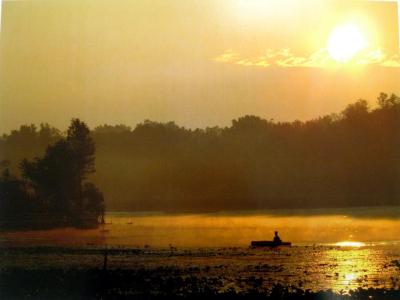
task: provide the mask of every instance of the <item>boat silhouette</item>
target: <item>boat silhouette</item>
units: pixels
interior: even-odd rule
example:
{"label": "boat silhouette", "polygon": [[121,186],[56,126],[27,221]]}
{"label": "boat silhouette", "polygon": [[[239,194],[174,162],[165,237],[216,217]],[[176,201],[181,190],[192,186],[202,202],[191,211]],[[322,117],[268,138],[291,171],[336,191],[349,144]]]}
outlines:
{"label": "boat silhouette", "polygon": [[251,247],[272,247],[287,246],[291,246],[291,242],[283,242],[265,241],[252,241],[251,243]]}
{"label": "boat silhouette", "polygon": [[252,248],[259,247],[274,247],[287,246],[291,246],[291,242],[283,242],[278,235],[278,233],[279,232],[275,231],[275,235],[273,240],[271,241],[251,241],[251,246]]}

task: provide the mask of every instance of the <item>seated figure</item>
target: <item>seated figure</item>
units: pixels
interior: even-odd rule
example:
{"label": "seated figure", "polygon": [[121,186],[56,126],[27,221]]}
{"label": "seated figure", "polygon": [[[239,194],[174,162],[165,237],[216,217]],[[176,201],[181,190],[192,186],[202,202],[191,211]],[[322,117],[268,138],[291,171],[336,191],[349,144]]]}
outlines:
{"label": "seated figure", "polygon": [[282,241],[278,235],[278,231],[275,231],[275,235],[273,241],[275,243],[281,243]]}

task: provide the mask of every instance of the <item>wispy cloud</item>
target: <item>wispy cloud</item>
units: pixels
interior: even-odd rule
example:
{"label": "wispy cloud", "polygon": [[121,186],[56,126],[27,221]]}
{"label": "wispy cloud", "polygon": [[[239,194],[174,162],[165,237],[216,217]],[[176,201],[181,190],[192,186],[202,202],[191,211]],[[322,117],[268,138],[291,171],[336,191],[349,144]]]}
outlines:
{"label": "wispy cloud", "polygon": [[391,67],[395,67],[400,68],[400,55],[397,54],[386,60],[381,64],[382,66]]}
{"label": "wispy cloud", "polygon": [[295,54],[287,48],[276,50],[268,49],[260,55],[256,55],[252,56],[244,55],[231,49],[227,50],[213,59],[215,62],[233,64],[249,67],[260,67],[264,68],[272,66],[276,66],[286,68],[293,68],[297,67],[310,68],[325,68],[341,66],[365,66],[372,65],[384,67],[399,68],[400,66],[400,54],[395,54],[389,55],[380,49],[377,49],[365,51],[359,54],[350,61],[346,63],[341,63],[337,62],[331,58],[328,52],[325,48],[319,50],[307,56],[300,56]]}

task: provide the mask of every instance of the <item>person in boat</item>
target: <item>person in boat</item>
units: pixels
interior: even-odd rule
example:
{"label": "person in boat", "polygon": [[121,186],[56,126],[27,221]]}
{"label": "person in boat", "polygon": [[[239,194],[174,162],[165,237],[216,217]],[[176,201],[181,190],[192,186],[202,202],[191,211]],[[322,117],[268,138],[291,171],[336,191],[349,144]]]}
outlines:
{"label": "person in boat", "polygon": [[275,243],[281,243],[282,241],[279,236],[278,233],[278,231],[275,231],[275,235],[273,241]]}

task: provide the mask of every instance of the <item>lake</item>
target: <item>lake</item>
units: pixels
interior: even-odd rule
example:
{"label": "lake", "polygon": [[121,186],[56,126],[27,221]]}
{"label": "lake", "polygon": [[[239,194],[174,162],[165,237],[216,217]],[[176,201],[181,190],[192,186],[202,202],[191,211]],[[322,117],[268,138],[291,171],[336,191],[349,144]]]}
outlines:
{"label": "lake", "polygon": [[[120,275],[126,271],[133,277],[146,278],[154,291],[162,293],[168,282],[175,282],[179,289],[185,288],[185,278],[189,278],[218,292],[234,291],[238,293],[246,293],[255,289],[262,292],[277,284],[313,291],[328,290],[345,293],[359,288],[400,289],[400,229],[399,208],[360,208],[351,210],[339,209],[327,210],[242,212],[238,213],[182,214],[111,212],[106,215],[106,224],[97,229],[83,230],[69,228],[41,231],[1,232],[0,270],[5,274],[19,270],[26,272],[48,272],[45,270],[85,270],[102,269],[104,262],[105,248],[108,254],[107,269]],[[293,246],[274,249],[252,249],[248,247],[251,240],[272,239],[274,230],[278,230],[282,239],[293,242]],[[139,293],[143,287],[135,286],[133,293]],[[126,286],[114,288],[125,290]]]}

